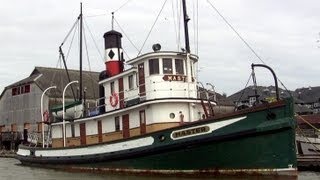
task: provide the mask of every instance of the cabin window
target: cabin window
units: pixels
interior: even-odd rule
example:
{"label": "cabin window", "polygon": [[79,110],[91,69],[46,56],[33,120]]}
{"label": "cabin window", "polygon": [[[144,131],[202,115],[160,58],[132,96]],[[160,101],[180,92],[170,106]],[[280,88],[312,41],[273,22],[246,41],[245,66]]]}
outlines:
{"label": "cabin window", "polygon": [[166,58],[164,58],[163,61],[163,73],[166,74],[172,74],[173,73],[172,68],[172,59]]}
{"label": "cabin window", "polygon": [[159,74],[159,59],[150,59],[149,62],[149,75],[155,74]]}
{"label": "cabin window", "polygon": [[110,90],[111,94],[115,92],[115,88],[114,90],[115,85],[114,87],[114,82],[111,82],[110,85]]}
{"label": "cabin window", "polygon": [[183,75],[184,74],[184,70],[183,61],[182,59],[175,59],[175,66],[176,74],[180,74]]}
{"label": "cabin window", "polygon": [[144,111],[140,111],[140,122],[141,124],[145,124],[146,123],[145,120],[145,111],[143,110]]}
{"label": "cabin window", "polygon": [[129,75],[131,76],[128,76],[128,80],[129,90],[132,90],[134,88],[133,81],[133,75]]}
{"label": "cabin window", "polygon": [[120,123],[119,116],[116,116],[115,119],[115,131],[120,131]]}

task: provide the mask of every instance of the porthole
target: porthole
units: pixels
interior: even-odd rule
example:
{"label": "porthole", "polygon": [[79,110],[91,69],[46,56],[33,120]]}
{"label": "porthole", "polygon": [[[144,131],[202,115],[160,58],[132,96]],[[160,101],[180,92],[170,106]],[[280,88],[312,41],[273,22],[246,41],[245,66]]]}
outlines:
{"label": "porthole", "polygon": [[161,135],[157,138],[161,141],[159,142],[163,142],[165,140],[165,136],[163,135]]}
{"label": "porthole", "polygon": [[174,113],[170,113],[169,116],[172,120],[173,119],[175,118],[175,114]]}

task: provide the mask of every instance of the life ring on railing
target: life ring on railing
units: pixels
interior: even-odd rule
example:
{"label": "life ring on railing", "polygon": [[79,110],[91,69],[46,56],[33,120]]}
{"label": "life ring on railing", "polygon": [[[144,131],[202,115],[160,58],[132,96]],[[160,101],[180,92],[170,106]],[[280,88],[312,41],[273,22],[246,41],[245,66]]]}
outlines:
{"label": "life ring on railing", "polygon": [[49,122],[49,112],[46,110],[43,114],[43,118],[44,122]]}
{"label": "life ring on railing", "polygon": [[113,92],[109,99],[109,101],[112,107],[116,107],[118,103],[118,99],[119,101],[117,93],[114,92],[114,94]]}

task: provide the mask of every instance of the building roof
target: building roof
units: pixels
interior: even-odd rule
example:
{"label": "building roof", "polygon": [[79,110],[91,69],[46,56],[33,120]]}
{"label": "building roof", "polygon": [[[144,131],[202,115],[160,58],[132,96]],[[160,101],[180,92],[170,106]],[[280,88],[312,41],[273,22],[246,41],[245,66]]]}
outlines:
{"label": "building roof", "polygon": [[315,124],[320,124],[320,114],[314,114],[310,115],[306,115],[300,116],[296,116],[297,123],[300,124],[307,124],[307,122],[314,125]]}
{"label": "building roof", "polygon": [[[4,91],[11,88],[26,84],[33,83],[37,84],[40,89],[44,90],[51,86],[57,86],[57,89],[46,92],[50,97],[57,98],[62,98],[62,93],[65,86],[69,83],[65,69],[58,68],[42,67],[35,67],[30,76],[26,78],[12,84],[6,87]],[[99,79],[99,73],[95,72],[83,71],[82,80],[83,78],[83,88],[86,88],[86,99],[95,99],[99,97],[99,87],[98,83]],[[79,70],[69,70],[70,81],[79,80]],[[73,98],[72,92],[70,87],[66,91],[66,98]],[[77,95],[77,90],[79,86],[78,84],[73,84],[72,86],[74,90],[75,95]]]}

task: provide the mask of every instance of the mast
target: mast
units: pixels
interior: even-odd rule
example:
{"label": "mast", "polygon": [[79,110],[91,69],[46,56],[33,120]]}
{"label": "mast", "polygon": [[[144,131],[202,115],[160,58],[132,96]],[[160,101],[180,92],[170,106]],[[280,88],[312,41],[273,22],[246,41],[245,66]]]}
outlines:
{"label": "mast", "polygon": [[182,0],[183,10],[184,24],[185,40],[185,44],[186,52],[189,53],[190,53],[189,37],[188,26],[188,22],[190,19],[187,14],[186,3],[186,1],[184,0]]}
{"label": "mast", "polygon": [[79,54],[80,64],[80,79],[79,92],[80,90],[79,95],[79,101],[83,100],[82,99],[82,95],[83,93],[82,91],[83,87],[81,86],[83,86],[82,81],[82,36],[83,20],[82,7],[82,3],[80,3],[80,13],[79,17],[80,21],[80,50]]}

